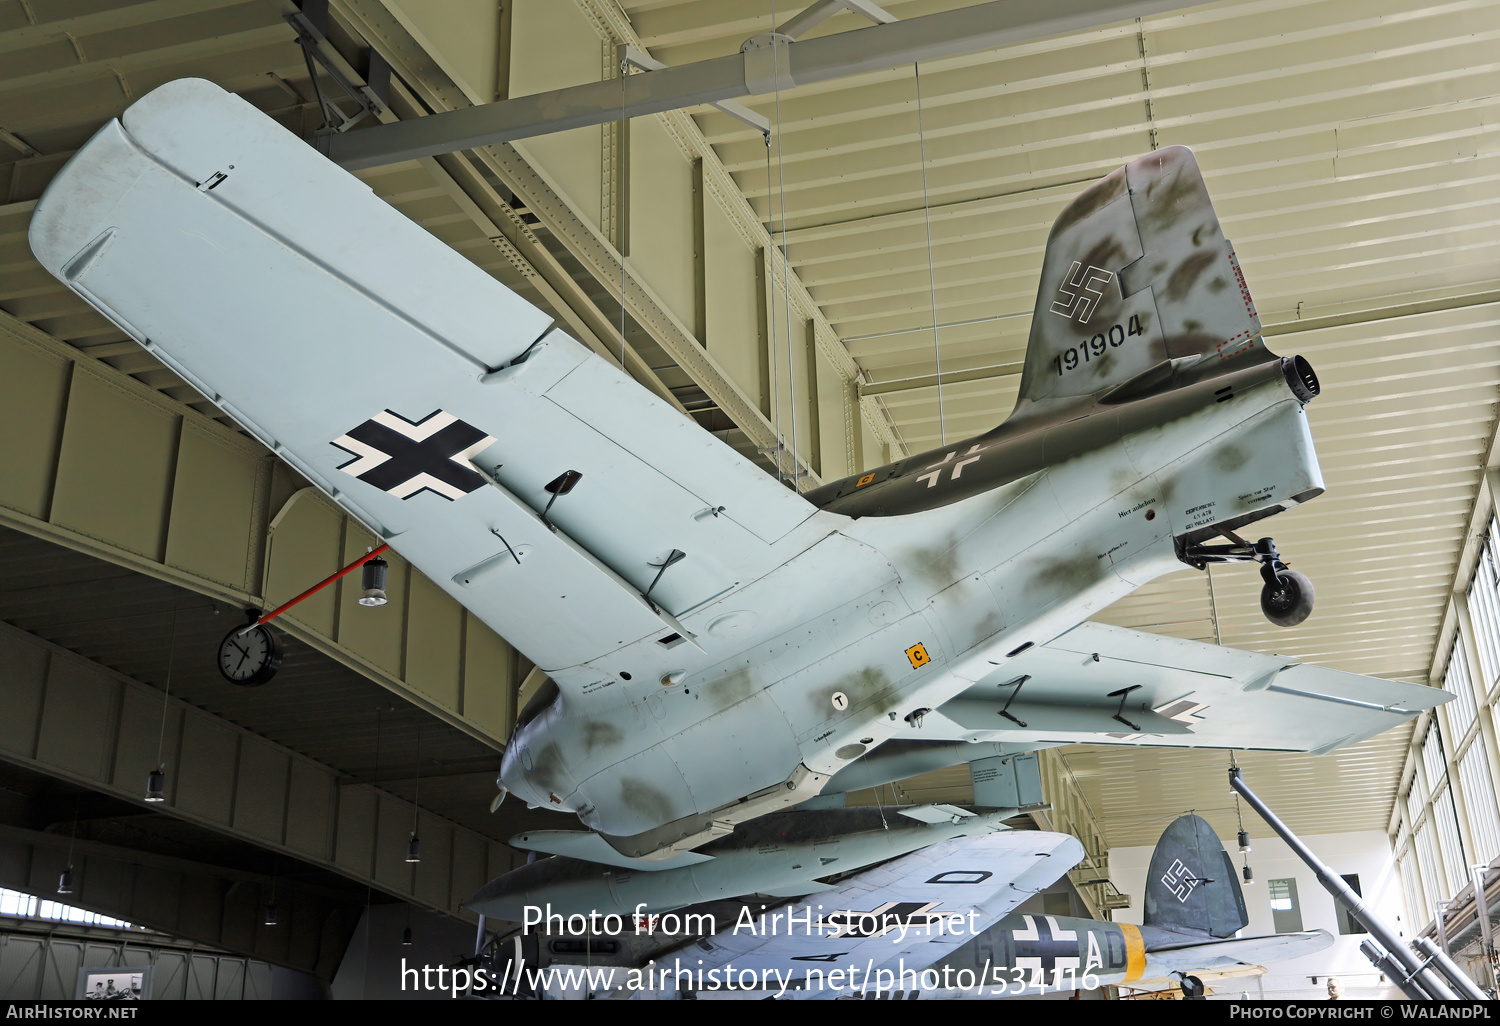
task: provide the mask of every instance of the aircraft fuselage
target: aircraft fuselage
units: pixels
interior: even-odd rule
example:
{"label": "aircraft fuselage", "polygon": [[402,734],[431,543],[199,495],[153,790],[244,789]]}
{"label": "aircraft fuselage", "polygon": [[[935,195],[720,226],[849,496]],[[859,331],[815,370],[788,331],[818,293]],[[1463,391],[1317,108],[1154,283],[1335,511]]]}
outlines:
{"label": "aircraft fuselage", "polygon": [[[886,498],[845,481],[823,489],[822,508],[798,536],[810,542],[770,573],[680,618],[696,638],[669,646],[649,638],[590,664],[553,674],[576,682],[606,674],[650,680],[649,689],[600,687],[581,701],[562,692],[528,710],[505,754],[501,784],[533,805],[571,811],[625,854],[642,855],[700,843],[739,822],[812,796],[832,774],[890,738],[918,736],[925,716],[1028,649],[1046,643],[1152,579],[1181,568],[1176,540],[1265,517],[1321,493],[1322,482],[1303,410],[1283,363],[1269,363],[1144,394],[1108,407],[1096,401],[1034,420],[1015,416],[998,430],[862,476]],[[1001,740],[1014,725],[997,720],[995,730],[971,729],[949,740]]]}

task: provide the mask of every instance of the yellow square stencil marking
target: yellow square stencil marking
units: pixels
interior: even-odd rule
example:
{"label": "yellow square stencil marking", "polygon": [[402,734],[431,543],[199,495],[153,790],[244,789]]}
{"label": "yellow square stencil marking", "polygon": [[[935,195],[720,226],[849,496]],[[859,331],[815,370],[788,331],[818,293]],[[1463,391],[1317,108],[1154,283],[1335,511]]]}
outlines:
{"label": "yellow square stencil marking", "polygon": [[905,650],[905,652],[913,668],[918,668],[930,662],[930,657],[923,643],[919,643]]}
{"label": "yellow square stencil marking", "polygon": [[873,481],[875,477],[875,473],[871,472],[859,478],[856,484],[856,487],[861,487]]}

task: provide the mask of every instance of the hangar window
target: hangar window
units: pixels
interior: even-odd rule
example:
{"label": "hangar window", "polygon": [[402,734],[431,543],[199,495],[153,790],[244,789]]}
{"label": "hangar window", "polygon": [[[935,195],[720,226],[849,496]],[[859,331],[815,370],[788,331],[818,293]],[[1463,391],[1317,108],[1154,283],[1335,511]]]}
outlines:
{"label": "hangar window", "polygon": [[1482,740],[1471,744],[1461,760],[1459,770],[1461,788],[1472,834],[1473,848],[1471,854],[1475,862],[1489,863],[1500,855],[1500,816],[1497,816],[1496,798]]}
{"label": "hangar window", "polygon": [[1411,910],[1415,922],[1426,923],[1430,921],[1432,914],[1431,902],[1437,901],[1446,895],[1446,890],[1439,883],[1432,824],[1429,820],[1421,823],[1415,834],[1415,845],[1418,867],[1424,891],[1428,897],[1429,904],[1423,907]]}
{"label": "hangar window", "polygon": [[1423,922],[1420,910],[1427,908],[1428,904],[1422,891],[1414,855],[1408,838],[1406,844],[1398,851],[1397,860],[1400,868],[1404,894],[1409,911],[1408,916],[1415,922]]}
{"label": "hangar window", "polygon": [[1451,788],[1444,787],[1442,794],[1433,796],[1433,814],[1437,824],[1439,845],[1441,850],[1448,883],[1445,894],[1450,897],[1464,886],[1469,874],[1467,868],[1468,860],[1458,830],[1454,796]]}
{"label": "hangar window", "polygon": [[0,887],[0,916],[20,918],[41,919],[118,929],[138,929],[130,923],[51,900],[40,899],[35,896]]}
{"label": "hangar window", "polygon": [[1432,795],[1435,802],[1438,791],[1445,785],[1446,767],[1440,731],[1434,726],[1429,729],[1426,737],[1421,746],[1421,753],[1428,793]]}
{"label": "hangar window", "polygon": [[1296,881],[1292,878],[1268,880],[1268,894],[1272,911],[1275,931],[1279,933],[1294,932],[1301,932],[1303,928],[1302,918],[1298,904]]}
{"label": "hangar window", "polygon": [[1412,926],[1419,930],[1433,919],[1434,903],[1451,897],[1468,884],[1471,863],[1488,863],[1500,856],[1500,807],[1485,734],[1491,728],[1500,728],[1500,521],[1491,519],[1467,589],[1467,602],[1456,607],[1458,622],[1442,677],[1443,688],[1455,696],[1432,721],[1398,797],[1403,811],[1394,841]]}
{"label": "hangar window", "polygon": [[1462,742],[1477,720],[1474,694],[1467,661],[1462,646],[1455,643],[1444,678],[1444,689],[1455,695],[1455,699],[1443,707],[1448,723],[1449,737],[1455,742]]}

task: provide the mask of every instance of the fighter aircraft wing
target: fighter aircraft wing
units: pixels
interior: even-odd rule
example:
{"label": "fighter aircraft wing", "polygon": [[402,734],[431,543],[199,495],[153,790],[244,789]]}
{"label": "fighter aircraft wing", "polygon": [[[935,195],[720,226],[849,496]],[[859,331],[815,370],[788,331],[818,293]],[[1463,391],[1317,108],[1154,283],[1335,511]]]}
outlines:
{"label": "fighter aircraft wing", "polygon": [[1083,742],[1300,751],[1320,754],[1369,738],[1453,697],[1440,689],[1361,675],[1298,662],[1295,658],[1251,652],[1088,622],[1012,660],[929,715],[912,736],[936,740]]}
{"label": "fighter aircraft wing", "polygon": [[527,654],[546,670],[570,666],[646,637],[678,634],[678,617],[772,568],[771,545],[812,514],[812,506],[557,328],[551,320],[249,104],[204,80],[178,80],[153,91],[100,131],[52,182],[31,219],[31,245],[42,264],[497,631],[525,641]]}
{"label": "fighter aircraft wing", "polygon": [[[860,987],[864,979],[874,991],[878,972],[920,971],[1001,919],[1023,901],[1056,881],[1083,858],[1084,851],[1078,839],[1065,834],[1031,831],[1007,831],[976,837],[950,839],[857,874],[833,889],[818,892],[810,898],[762,913],[752,930],[746,923],[722,924],[718,931],[676,954],[684,967],[756,972],[762,979],[787,980],[806,997],[834,997]],[[659,960],[659,969],[670,970],[672,955]]]}

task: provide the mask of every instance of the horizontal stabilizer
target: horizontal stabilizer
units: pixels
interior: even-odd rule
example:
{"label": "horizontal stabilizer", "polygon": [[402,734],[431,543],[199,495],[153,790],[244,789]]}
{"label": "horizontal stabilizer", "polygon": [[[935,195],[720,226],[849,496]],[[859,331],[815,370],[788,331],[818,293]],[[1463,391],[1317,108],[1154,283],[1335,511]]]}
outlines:
{"label": "horizontal stabilizer", "polygon": [[1300,957],[1326,949],[1333,944],[1334,938],[1329,932],[1321,930],[1243,938],[1230,938],[1205,942],[1186,942],[1179,946],[1148,949],[1148,958],[1162,969],[1185,972],[1197,969],[1213,969],[1236,964],[1258,965]]}

